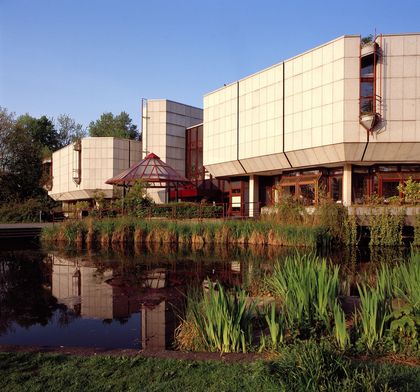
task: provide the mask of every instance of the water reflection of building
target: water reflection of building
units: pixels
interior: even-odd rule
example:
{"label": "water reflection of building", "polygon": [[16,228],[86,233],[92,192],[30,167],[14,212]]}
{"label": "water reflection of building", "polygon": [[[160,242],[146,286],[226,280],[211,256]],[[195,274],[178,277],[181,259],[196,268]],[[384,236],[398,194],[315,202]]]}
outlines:
{"label": "water reflection of building", "polygon": [[166,349],[170,348],[173,341],[175,328],[177,321],[173,303],[164,300],[156,304],[152,304],[142,303],[140,307],[141,311],[141,345],[143,349],[154,350]]}
{"label": "water reflection of building", "polygon": [[90,265],[89,261],[83,260],[78,258],[74,259],[59,257],[54,255],[52,258],[52,293],[57,299],[61,303],[74,310],[83,317],[90,318],[107,319],[128,317],[131,313],[138,312],[137,302],[131,300],[129,296],[123,292],[121,288],[110,285],[108,281],[113,278],[113,269],[98,270],[98,266]]}
{"label": "water reflection of building", "polygon": [[165,300],[168,292],[161,290],[166,288],[167,282],[165,269],[161,268],[151,270],[144,274],[144,279],[135,287],[127,287],[117,274],[112,268],[101,269],[93,262],[85,258],[71,258],[53,255],[49,255],[48,259],[52,268],[52,295],[57,298],[58,302],[65,305],[83,318],[102,319],[129,318],[133,313],[140,313],[139,337],[141,342],[141,349],[147,349],[158,350],[170,348],[173,340],[176,325],[175,302],[180,298],[174,298],[169,301]]}

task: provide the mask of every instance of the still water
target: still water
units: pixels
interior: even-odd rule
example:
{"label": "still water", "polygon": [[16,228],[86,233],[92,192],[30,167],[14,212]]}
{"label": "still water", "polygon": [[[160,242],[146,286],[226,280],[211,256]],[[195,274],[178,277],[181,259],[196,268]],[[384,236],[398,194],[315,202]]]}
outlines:
{"label": "still water", "polygon": [[[72,346],[106,348],[128,348],[158,350],[172,348],[174,332],[184,305],[184,294],[189,286],[201,286],[208,279],[221,281],[225,286],[242,286],[257,296],[262,277],[272,270],[273,263],[296,251],[295,249],[268,247],[257,248],[215,247],[196,249],[157,247],[124,248],[87,250],[81,249],[46,249],[37,244],[27,245],[16,243],[0,247],[0,344],[47,346]],[[405,257],[406,249],[385,250],[351,249],[347,250],[337,250],[327,255],[334,262],[342,265],[341,271],[346,277],[348,294],[352,294],[353,287],[352,282],[357,274],[368,272],[382,262],[393,263]]]}

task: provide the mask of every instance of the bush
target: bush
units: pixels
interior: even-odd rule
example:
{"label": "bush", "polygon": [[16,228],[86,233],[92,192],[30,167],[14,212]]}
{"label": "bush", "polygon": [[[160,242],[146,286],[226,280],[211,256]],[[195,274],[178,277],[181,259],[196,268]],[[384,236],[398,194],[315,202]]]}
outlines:
{"label": "bush", "polygon": [[404,197],[404,201],[407,203],[411,204],[415,204],[415,205],[420,203],[420,182],[416,181],[415,181],[410,177],[409,179],[404,182],[404,184],[400,184],[398,187],[398,191],[402,193]]}
{"label": "bush", "polygon": [[204,205],[199,203],[180,202],[178,203],[154,204],[149,206],[143,211],[144,216],[159,217],[177,219],[211,218],[223,217],[223,206]]}
{"label": "bush", "polygon": [[393,207],[378,207],[371,210],[369,218],[370,241],[369,246],[375,246],[379,245],[384,246],[391,246],[402,245],[402,231],[403,229],[405,212],[400,210],[394,211]]}
{"label": "bush", "polygon": [[274,220],[276,223],[288,225],[297,225],[306,224],[310,223],[311,219],[310,215],[306,211],[304,204],[295,198],[290,196],[284,196],[273,206],[274,212],[263,216],[263,219]]}
{"label": "bush", "polygon": [[50,213],[57,204],[52,199],[46,198],[41,198],[39,199],[28,199],[24,201],[4,203],[0,204],[0,222],[4,223],[25,222],[40,222],[40,211],[41,213],[41,220],[47,220],[51,218]]}

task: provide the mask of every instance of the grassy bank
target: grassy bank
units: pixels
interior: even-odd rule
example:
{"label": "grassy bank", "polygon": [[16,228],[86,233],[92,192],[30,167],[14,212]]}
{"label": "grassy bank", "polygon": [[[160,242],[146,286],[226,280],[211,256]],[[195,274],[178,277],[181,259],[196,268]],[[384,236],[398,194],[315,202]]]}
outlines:
{"label": "grassy bank", "polygon": [[267,361],[257,361],[253,363],[224,363],[220,361],[195,362],[191,361],[169,360],[135,357],[107,357],[103,356],[85,357],[27,353],[0,353],[0,389],[4,391],[60,391],[101,391],[105,390],[122,391],[133,390],[154,391],[316,391],[414,391],[420,384],[420,368],[416,367],[381,363],[368,363],[351,360],[327,348],[314,343],[306,343],[285,351],[277,358]]}
{"label": "grassy bank", "polygon": [[52,226],[44,229],[42,235],[43,241],[58,242],[70,244],[84,244],[88,246],[96,244],[107,246],[113,243],[141,243],[145,242],[193,244],[197,246],[207,244],[243,244],[316,247],[320,245],[330,244],[332,238],[328,231],[321,226],[280,225],[271,221],[201,221],[197,222],[185,221],[175,221],[147,220],[131,217],[76,220]]}

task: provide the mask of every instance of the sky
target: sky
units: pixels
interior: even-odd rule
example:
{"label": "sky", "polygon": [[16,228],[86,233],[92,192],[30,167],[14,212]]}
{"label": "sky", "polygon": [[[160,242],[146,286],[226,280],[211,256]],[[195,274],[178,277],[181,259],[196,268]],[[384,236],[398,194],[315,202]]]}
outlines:
{"label": "sky", "polygon": [[377,33],[420,32],[420,0],[317,1],[253,0],[0,0],[0,105],[19,115],[27,113],[37,117],[43,115],[53,118],[66,113],[85,126],[105,112],[128,112],[136,125],[140,125],[140,103],[142,98],[165,98],[202,108],[203,95],[220,87],[345,34],[367,35]]}

